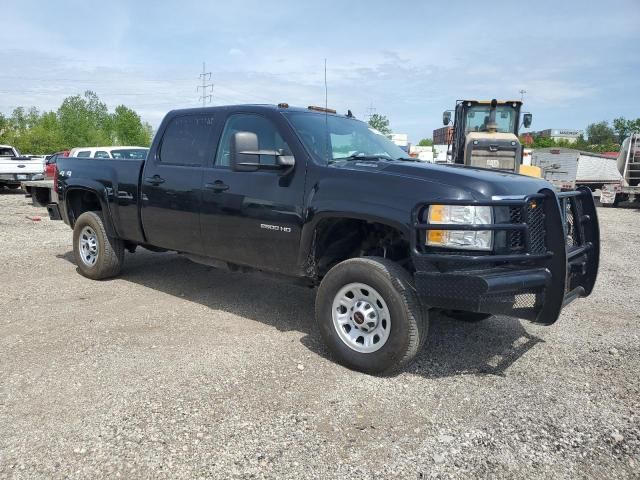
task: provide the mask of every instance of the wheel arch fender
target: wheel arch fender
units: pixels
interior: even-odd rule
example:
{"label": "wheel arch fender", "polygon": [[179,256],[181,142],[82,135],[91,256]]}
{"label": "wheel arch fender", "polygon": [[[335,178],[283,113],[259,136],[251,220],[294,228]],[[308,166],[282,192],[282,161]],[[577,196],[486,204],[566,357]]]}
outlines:
{"label": "wheel arch fender", "polygon": [[408,241],[410,240],[411,232],[409,225],[390,218],[368,213],[348,211],[324,211],[326,212],[315,213],[312,219],[305,223],[302,230],[301,239],[301,246],[299,256],[299,265],[306,265],[311,257],[315,254],[316,233],[319,227],[325,222],[337,220],[354,220],[372,223],[376,223],[388,226],[400,232],[404,238]]}
{"label": "wheel arch fender", "polygon": [[[86,211],[95,211],[97,205],[102,214],[103,222],[106,231],[110,236],[117,237],[117,230],[112,218],[107,195],[106,187],[98,182],[90,181],[69,185],[68,184],[65,190],[64,207],[68,217],[70,226],[73,227],[77,218]],[[83,202],[87,194],[95,198],[97,204],[85,205]]]}

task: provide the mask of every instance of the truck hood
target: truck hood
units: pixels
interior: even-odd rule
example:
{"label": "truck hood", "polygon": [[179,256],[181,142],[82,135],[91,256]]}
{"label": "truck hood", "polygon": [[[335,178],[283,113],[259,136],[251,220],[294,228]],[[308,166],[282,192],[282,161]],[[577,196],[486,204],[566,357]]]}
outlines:
{"label": "truck hood", "polygon": [[396,177],[399,181],[402,177],[426,182],[440,186],[434,190],[441,190],[443,185],[448,186],[450,192],[457,191],[457,197],[461,199],[470,197],[475,200],[486,200],[494,196],[519,195],[527,195],[536,193],[545,188],[553,189],[552,185],[544,180],[518,174],[488,169],[476,168],[466,166],[451,164],[442,165],[419,162],[399,161],[381,161],[354,161],[334,163],[330,166],[342,169],[357,170],[388,176],[391,178]]}

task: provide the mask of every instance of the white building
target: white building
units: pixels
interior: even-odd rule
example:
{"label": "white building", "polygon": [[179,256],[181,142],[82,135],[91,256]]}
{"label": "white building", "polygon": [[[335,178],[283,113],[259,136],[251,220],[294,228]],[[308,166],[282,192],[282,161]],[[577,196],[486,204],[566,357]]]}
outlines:
{"label": "white building", "polygon": [[566,141],[570,143],[575,143],[580,135],[584,135],[582,130],[566,129],[547,129],[542,131],[534,132],[532,136],[541,137],[545,137],[550,138],[554,140],[562,140]]}

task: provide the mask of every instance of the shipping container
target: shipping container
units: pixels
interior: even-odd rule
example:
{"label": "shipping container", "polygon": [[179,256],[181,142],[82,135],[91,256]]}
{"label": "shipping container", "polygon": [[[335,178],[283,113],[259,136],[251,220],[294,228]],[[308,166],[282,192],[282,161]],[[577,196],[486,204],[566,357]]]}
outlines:
{"label": "shipping container", "polygon": [[434,145],[446,145],[452,143],[453,133],[453,127],[449,126],[437,129],[433,131],[433,141]]}

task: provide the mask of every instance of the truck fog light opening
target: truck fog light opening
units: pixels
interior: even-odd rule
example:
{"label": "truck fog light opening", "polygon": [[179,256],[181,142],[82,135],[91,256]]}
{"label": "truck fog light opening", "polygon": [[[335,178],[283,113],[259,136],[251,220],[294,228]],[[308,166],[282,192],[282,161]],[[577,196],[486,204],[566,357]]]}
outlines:
{"label": "truck fog light opening", "polygon": [[[488,230],[427,230],[426,244],[430,246],[472,250],[491,250],[493,245],[493,232]],[[476,225],[489,224],[493,223],[493,213],[491,207],[479,206],[437,205],[431,205],[429,208],[427,222],[431,224],[459,224]]]}

